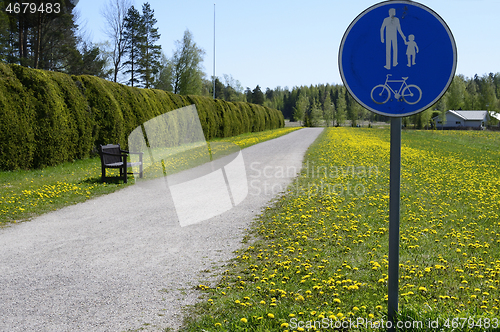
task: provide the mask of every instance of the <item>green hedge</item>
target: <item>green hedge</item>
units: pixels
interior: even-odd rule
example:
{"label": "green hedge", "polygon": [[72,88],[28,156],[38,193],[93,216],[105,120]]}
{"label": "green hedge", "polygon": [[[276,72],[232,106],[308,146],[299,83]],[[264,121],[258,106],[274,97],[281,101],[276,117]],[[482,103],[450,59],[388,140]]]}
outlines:
{"label": "green hedge", "polygon": [[5,170],[21,168],[25,168],[32,164],[36,149],[35,138],[35,109],[31,102],[31,98],[10,67],[0,64],[0,168]]}
{"label": "green hedge", "polygon": [[0,170],[8,170],[38,168],[76,159],[84,158],[96,153],[98,144],[119,143],[126,148],[128,136],[137,126],[163,113],[192,104],[196,105],[200,120],[206,139],[234,136],[247,132],[252,132],[284,127],[284,119],[281,112],[267,107],[246,103],[233,103],[200,96],[182,96],[159,90],[139,89],[108,81],[92,76],[70,76],[65,74],[0,63]]}

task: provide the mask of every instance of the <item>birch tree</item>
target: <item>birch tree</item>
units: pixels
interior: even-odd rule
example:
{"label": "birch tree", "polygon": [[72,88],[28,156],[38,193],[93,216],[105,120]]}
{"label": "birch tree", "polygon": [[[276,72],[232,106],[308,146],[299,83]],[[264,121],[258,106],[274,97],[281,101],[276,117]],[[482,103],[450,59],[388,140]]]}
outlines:
{"label": "birch tree", "polygon": [[109,0],[105,5],[101,13],[106,22],[105,33],[109,38],[111,43],[111,49],[110,56],[113,67],[113,81],[117,82],[118,75],[125,67],[126,42],[125,35],[125,20],[128,10],[132,5],[131,0]]}

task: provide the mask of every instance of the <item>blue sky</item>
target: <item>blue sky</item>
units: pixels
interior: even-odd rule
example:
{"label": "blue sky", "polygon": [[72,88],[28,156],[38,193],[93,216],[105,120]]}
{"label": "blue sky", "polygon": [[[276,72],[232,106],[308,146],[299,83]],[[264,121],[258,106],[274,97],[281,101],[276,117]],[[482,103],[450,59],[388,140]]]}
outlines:
{"label": "blue sky", "polygon": [[[287,0],[217,0],[215,5],[216,35],[216,75],[230,74],[244,86],[252,89],[258,84],[263,90],[279,86],[291,88],[295,86],[323,84],[342,84],[338,68],[338,50],[343,34],[353,19],[364,10],[379,2],[366,0],[309,0],[305,1]],[[458,57],[457,73],[467,77],[500,72],[500,18],[500,0],[428,0],[419,2],[434,10],[444,19],[452,31],[457,45]],[[198,0],[149,0],[151,7],[155,12],[161,37],[159,43],[167,57],[171,57],[177,40],[181,39],[186,29],[191,30],[195,42],[206,51],[203,65],[208,76],[213,74],[214,1]],[[94,43],[106,41],[104,33],[104,20],[100,12],[107,0],[80,0],[76,8],[80,13],[81,21]],[[134,0],[135,7],[140,9],[145,0]]]}

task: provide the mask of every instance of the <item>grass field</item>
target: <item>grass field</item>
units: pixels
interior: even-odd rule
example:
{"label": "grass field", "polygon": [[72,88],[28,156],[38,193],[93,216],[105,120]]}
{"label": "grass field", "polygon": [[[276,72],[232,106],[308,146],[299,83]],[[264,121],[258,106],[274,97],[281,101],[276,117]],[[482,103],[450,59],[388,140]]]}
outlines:
{"label": "grass field", "polygon": [[[256,219],[243,248],[229,265],[217,285],[198,285],[204,296],[201,303],[193,307],[185,324],[184,331],[329,331],[335,329],[369,331],[381,330],[387,319],[388,220],[389,182],[389,129],[327,128],[307,152],[303,171],[286,193]],[[500,133],[471,131],[404,131],[402,137],[402,167],[400,249],[400,330],[417,331],[468,331],[500,330]]]}
{"label": "grass field", "polygon": [[[124,184],[120,181],[101,183],[101,166],[99,157],[65,163],[55,167],[48,167],[44,169],[25,171],[0,172],[0,225],[12,222],[25,221],[36,216],[101,195],[109,193],[134,183],[133,176],[129,175],[129,184]],[[235,144],[242,148],[286,134],[300,128],[283,128],[261,132],[242,134],[242,135],[224,139],[217,139],[210,142],[210,146],[217,146],[227,142]],[[111,175],[118,174],[118,170],[106,170]]]}

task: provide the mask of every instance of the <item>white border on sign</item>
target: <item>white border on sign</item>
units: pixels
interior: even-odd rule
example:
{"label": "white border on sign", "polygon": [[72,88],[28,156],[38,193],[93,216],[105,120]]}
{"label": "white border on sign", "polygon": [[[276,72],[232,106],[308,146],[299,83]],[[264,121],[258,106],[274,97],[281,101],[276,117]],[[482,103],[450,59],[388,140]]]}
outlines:
{"label": "white border on sign", "polygon": [[[457,50],[455,40],[450,29],[444,20],[434,11],[428,7],[420,3],[411,1],[399,0],[389,0],[374,5],[366,9],[355,18],[351,23],[344,34],[339,49],[338,64],[342,81],[350,94],[361,106],[373,112],[384,116],[393,117],[401,117],[410,116],[421,112],[435,104],[446,92],[455,76],[457,64]],[[367,13],[379,7],[387,5],[388,4],[404,4],[419,7],[427,11],[435,17],[442,24],[449,36],[452,45],[454,61],[450,76],[447,83],[439,95],[431,102],[415,111],[403,114],[388,114],[372,108],[368,106],[355,95],[347,83],[344,74],[342,63],[342,57],[344,44],[347,37],[353,26]]]}

